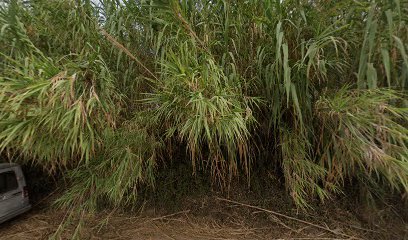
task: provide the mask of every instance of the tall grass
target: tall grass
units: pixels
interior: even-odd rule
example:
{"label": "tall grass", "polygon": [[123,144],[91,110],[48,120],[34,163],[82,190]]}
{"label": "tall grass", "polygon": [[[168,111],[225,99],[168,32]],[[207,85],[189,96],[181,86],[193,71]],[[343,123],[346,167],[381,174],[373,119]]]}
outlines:
{"label": "tall grass", "polygon": [[[1,77],[0,82],[0,150],[63,175],[69,184],[66,194],[57,202],[64,208],[83,203],[90,212],[102,206],[129,206],[136,199],[138,187],[145,185],[154,186],[155,169],[167,161],[174,161],[167,152],[187,151],[192,173],[198,168],[208,173],[219,187],[226,188],[241,172],[249,181],[253,166],[278,169],[284,178],[287,189],[299,207],[308,207],[311,199],[317,197],[323,200],[341,192],[346,181],[354,181],[376,196],[391,190],[404,194],[408,191],[407,129],[408,33],[407,28],[408,2],[396,0],[388,1],[277,1],[273,0],[161,1],[78,1],[13,0],[1,5],[0,14]],[[258,165],[259,160],[270,164]]]}

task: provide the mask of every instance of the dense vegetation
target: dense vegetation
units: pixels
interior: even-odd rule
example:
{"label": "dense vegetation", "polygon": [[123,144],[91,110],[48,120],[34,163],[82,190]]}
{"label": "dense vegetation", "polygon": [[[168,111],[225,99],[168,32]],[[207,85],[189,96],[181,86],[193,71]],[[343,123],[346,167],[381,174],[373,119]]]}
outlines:
{"label": "dense vegetation", "polygon": [[152,0],[111,0],[91,1],[9,0],[0,5],[0,151],[10,159],[43,167],[51,174],[59,173],[69,186],[57,204],[68,208],[80,204],[88,211],[98,210],[100,205],[117,207],[130,205],[135,201],[139,187],[154,186],[158,168],[165,168],[168,162],[178,163],[188,160],[191,164],[186,176],[200,170],[210,176],[215,188],[225,189],[240,176],[245,177],[251,185],[252,173],[260,169],[273,169],[272,173],[283,177],[286,188],[299,207],[308,207],[312,198],[324,199],[343,192],[345,183],[352,182],[366,193],[365,197],[378,198],[385,194],[407,194],[408,190],[408,53],[408,0],[369,1],[275,0],[195,0],[166,1]]}

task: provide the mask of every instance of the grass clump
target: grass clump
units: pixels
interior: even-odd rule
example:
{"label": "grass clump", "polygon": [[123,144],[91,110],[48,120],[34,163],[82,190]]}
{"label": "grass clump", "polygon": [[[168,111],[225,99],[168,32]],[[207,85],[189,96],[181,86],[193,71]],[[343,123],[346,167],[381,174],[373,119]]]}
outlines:
{"label": "grass clump", "polygon": [[133,205],[140,186],[154,186],[158,167],[164,168],[169,161],[176,165],[190,162],[188,174],[198,171],[208,174],[216,185],[224,189],[242,173],[248,180],[254,167],[273,169],[285,179],[285,185],[298,207],[307,208],[314,197],[324,200],[341,192],[346,181],[355,181],[375,193],[394,191],[405,195],[408,189],[407,106],[406,94],[408,77],[407,32],[408,3],[404,1],[291,1],[258,0],[250,1],[122,1],[106,0],[95,2],[87,0],[81,1],[10,0],[0,5],[0,151],[61,174],[69,185],[58,205],[69,208],[82,204],[91,212],[105,206],[116,207]]}

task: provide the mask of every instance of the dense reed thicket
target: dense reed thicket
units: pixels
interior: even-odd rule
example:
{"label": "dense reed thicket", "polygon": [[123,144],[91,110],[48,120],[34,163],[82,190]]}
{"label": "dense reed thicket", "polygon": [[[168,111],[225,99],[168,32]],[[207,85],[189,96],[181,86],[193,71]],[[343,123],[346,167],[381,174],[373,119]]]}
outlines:
{"label": "dense reed thicket", "polygon": [[324,199],[342,192],[345,183],[351,181],[372,196],[391,193],[407,194],[408,190],[408,53],[408,1],[402,0],[350,0],[332,1],[310,0],[206,0],[140,0],[60,1],[38,0],[9,0],[0,5],[0,151],[11,159],[35,164],[53,173],[58,171],[70,185],[57,203],[68,208],[80,204],[88,211],[94,211],[102,204],[116,207],[131,205],[136,198],[139,186],[154,186],[157,169],[173,159],[172,151],[186,152],[191,164],[191,173],[199,169],[209,174],[217,188],[226,189],[240,174],[250,180],[255,168],[274,168],[284,176],[286,188],[299,207],[307,207],[313,198]]}

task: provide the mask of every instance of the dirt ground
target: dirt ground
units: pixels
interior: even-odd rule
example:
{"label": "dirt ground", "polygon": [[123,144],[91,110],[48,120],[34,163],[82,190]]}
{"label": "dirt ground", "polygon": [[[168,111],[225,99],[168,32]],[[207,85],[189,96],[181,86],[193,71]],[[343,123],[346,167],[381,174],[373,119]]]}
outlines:
{"label": "dirt ground", "polygon": [[378,219],[369,223],[360,215],[356,211],[348,210],[330,203],[316,211],[311,211],[299,213],[294,209],[288,209],[287,206],[268,204],[268,208],[253,204],[247,200],[242,199],[236,201],[215,196],[207,196],[194,199],[187,199],[177,211],[158,210],[151,206],[139,209],[137,213],[106,212],[91,216],[83,216],[82,228],[76,234],[77,220],[64,227],[63,231],[58,232],[67,214],[61,211],[37,206],[29,212],[9,222],[0,225],[0,239],[47,239],[53,236],[57,239],[69,239],[75,236],[79,239],[408,239],[408,226],[404,220],[398,216],[398,211],[394,217],[380,217],[376,215]]}

